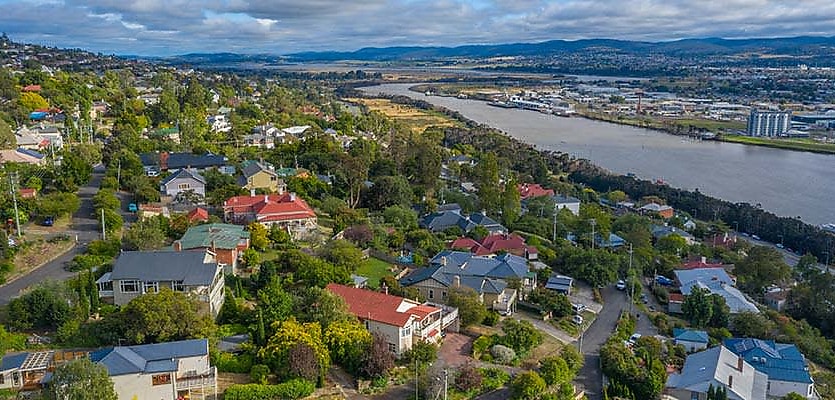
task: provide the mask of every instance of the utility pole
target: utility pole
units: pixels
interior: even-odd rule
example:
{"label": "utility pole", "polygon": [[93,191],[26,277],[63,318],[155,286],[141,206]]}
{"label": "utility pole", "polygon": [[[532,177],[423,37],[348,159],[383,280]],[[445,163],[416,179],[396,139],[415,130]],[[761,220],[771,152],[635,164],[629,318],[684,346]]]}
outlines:
{"label": "utility pole", "polygon": [[13,172],[9,177],[10,181],[10,187],[13,198],[15,217],[16,229],[18,238],[22,236],[20,225],[18,207],[16,196],[15,181],[17,178],[17,172]]}
{"label": "utility pole", "polygon": [[448,377],[449,373],[448,369],[445,368],[444,371],[444,400],[447,400],[448,390]]}
{"label": "utility pole", "polygon": [[[629,301],[630,307],[630,314],[632,313],[634,302],[634,290],[635,286],[633,281],[631,283],[629,279],[627,281],[630,286],[630,303]],[[633,274],[632,264],[633,256],[633,246],[631,242],[629,245],[629,267],[628,269],[630,276]]]}
{"label": "utility pole", "polygon": [[594,250],[595,242],[595,232],[596,220],[591,218],[590,223],[592,227],[592,236],[591,240],[592,250]]}
{"label": "utility pole", "polygon": [[415,360],[415,400],[419,400],[419,376],[418,361],[416,358]]}
{"label": "utility pole", "polygon": [[120,190],[121,186],[121,182],[120,178],[121,174],[121,159],[118,159],[117,162],[117,192]]}
{"label": "utility pole", "polygon": [[101,210],[101,214],[102,234],[102,240],[106,240],[105,218],[105,216],[104,207]]}
{"label": "utility pole", "polygon": [[552,243],[556,243],[556,237],[557,217],[557,205],[555,202],[554,207],[553,224],[553,228]]}

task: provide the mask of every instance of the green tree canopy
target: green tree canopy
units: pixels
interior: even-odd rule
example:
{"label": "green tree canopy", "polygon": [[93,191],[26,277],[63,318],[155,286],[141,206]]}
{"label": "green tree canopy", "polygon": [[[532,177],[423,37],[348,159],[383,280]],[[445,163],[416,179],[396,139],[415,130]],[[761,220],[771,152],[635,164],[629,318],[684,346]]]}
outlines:
{"label": "green tree canopy", "polygon": [[48,399],[55,400],[114,400],[118,399],[113,383],[106,368],[102,365],[96,364],[86,358],[79,358],[58,366],[55,370],[46,394]]}
{"label": "green tree canopy", "polygon": [[210,335],[214,326],[210,316],[206,313],[200,311],[201,304],[195,299],[186,294],[162,287],[158,293],[150,293],[142,295],[130,301],[117,316],[124,330],[124,336],[130,343],[155,343],[205,337]]}

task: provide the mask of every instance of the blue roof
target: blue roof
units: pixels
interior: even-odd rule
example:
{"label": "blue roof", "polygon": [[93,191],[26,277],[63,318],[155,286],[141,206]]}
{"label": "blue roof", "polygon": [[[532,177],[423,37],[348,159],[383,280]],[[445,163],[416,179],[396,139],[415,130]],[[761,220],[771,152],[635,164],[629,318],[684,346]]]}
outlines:
{"label": "blue roof", "polygon": [[458,274],[445,272],[442,266],[438,265],[419,269],[399,280],[402,286],[410,286],[424,281],[428,279],[434,279],[446,287],[450,287],[455,284],[456,276],[461,286],[470,288],[480,294],[486,293],[495,294],[502,293],[508,285],[503,279],[498,279],[480,276]]}
{"label": "blue roof", "polygon": [[[221,155],[216,155],[208,153],[200,155],[189,153],[168,153],[168,157],[166,163],[167,169],[174,170],[174,169],[191,168],[202,169],[210,167],[220,167],[226,165],[228,159]],[[139,156],[144,166],[155,166],[160,167],[160,153],[144,153]]]}
{"label": "blue roof", "polygon": [[19,153],[25,154],[38,159],[43,159],[44,155],[36,151],[28,149],[22,148],[18,148],[16,151]]}
{"label": "blue roof", "polygon": [[685,341],[699,343],[709,343],[709,336],[707,332],[699,330],[695,330],[679,328],[674,328],[673,335],[676,341]]}
{"label": "blue roof", "polygon": [[108,373],[113,376],[137,373],[149,373],[177,371],[177,360],[182,358],[208,355],[208,339],[195,339],[182,341],[133,346],[105,348],[90,353],[90,360],[103,365],[108,369]]}
{"label": "blue roof", "polygon": [[795,345],[778,343],[773,341],[748,338],[726,339],[723,343],[729,350],[742,357],[757,370],[767,375],[770,380],[790,382],[813,383],[805,358]]}
{"label": "blue roof", "polygon": [[30,119],[35,120],[41,120],[46,118],[48,114],[47,112],[31,112],[29,116]]}
{"label": "blue roof", "polygon": [[2,358],[2,362],[0,362],[0,371],[5,371],[13,369],[20,368],[30,353],[24,352],[20,353],[7,355]]}

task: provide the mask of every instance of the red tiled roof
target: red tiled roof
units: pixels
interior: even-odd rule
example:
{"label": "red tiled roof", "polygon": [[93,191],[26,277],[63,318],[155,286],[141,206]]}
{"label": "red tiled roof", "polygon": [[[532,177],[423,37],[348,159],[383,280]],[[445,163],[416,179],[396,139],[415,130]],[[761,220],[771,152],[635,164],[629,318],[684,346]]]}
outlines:
{"label": "red tiled roof", "polygon": [[187,218],[190,222],[203,221],[208,221],[209,217],[208,211],[202,208],[198,207],[188,213]]}
{"label": "red tiled roof", "polygon": [[[362,289],[332,283],[327,285],[326,289],[344,299],[348,306],[350,312],[362,320],[370,320],[394,326],[403,327],[414,317],[421,319],[430,313],[440,309],[426,305],[420,305],[407,299],[370,290]],[[398,308],[406,309],[399,313]],[[404,302],[408,303],[401,306]]]}
{"label": "red tiled roof", "polygon": [[556,193],[551,189],[544,189],[541,185],[537,184],[531,184],[525,183],[519,185],[518,188],[522,200],[529,198],[535,197],[546,196],[552,196]]}
{"label": "red tiled roof", "polygon": [[38,92],[42,90],[42,89],[41,85],[28,85],[23,88],[23,92]]}
{"label": "red tiled roof", "polygon": [[286,193],[281,195],[277,194],[249,196],[236,196],[231,198],[224,202],[224,212],[231,212],[235,214],[247,214],[251,213],[255,214],[258,221],[269,222],[310,218],[315,218],[316,214],[313,210],[304,200],[292,193]]}
{"label": "red tiled roof", "polygon": [[723,264],[718,264],[708,263],[700,261],[693,261],[689,262],[683,263],[680,269],[687,270],[702,268],[723,268]]}
{"label": "red tiled roof", "polygon": [[671,302],[683,302],[684,300],[684,295],[679,293],[670,293],[668,296],[668,301]]}
{"label": "red tiled roof", "polygon": [[22,188],[18,190],[22,198],[30,198],[35,197],[37,192],[36,189],[32,188]]}
{"label": "red tiled roof", "polygon": [[538,253],[535,247],[526,245],[524,238],[516,234],[495,234],[484,237],[480,242],[470,238],[462,237],[455,240],[450,244],[450,248],[456,249],[461,248],[467,249],[476,255],[488,255],[503,251],[522,256],[524,256],[526,252],[532,254]]}

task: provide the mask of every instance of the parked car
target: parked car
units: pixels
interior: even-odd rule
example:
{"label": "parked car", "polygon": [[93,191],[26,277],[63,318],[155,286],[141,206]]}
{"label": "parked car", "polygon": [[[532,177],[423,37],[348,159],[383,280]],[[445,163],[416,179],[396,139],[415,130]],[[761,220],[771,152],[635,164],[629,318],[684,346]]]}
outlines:
{"label": "parked car", "polygon": [[50,227],[54,225],[54,217],[52,216],[46,216],[43,220],[41,224],[43,226]]}
{"label": "parked car", "polygon": [[783,249],[784,247],[784,245],[780,243],[779,243],[775,245],[778,249]]}
{"label": "parked car", "polygon": [[617,290],[625,290],[626,286],[626,284],[624,280],[618,280],[617,284],[616,285]]}
{"label": "parked car", "polygon": [[752,234],[751,237],[752,239],[760,241],[758,240],[761,240],[759,236],[757,235]]}
{"label": "parked car", "polygon": [[648,297],[646,293],[642,293],[640,298],[643,303],[646,304],[648,303]]}
{"label": "parked car", "polygon": [[575,303],[577,304],[572,304],[572,308],[575,314],[579,314],[580,313],[587,308],[586,307],[584,304],[580,303]]}
{"label": "parked car", "polygon": [[628,341],[630,343],[634,345],[637,341],[639,339],[643,336],[642,335],[638,333],[633,333],[635,334],[631,335]]}
{"label": "parked car", "polygon": [[655,278],[656,283],[663,286],[671,286],[675,283],[670,279],[666,277],[659,275]]}
{"label": "parked car", "polygon": [[573,322],[578,325],[582,325],[584,320],[583,321],[583,317],[579,315],[575,315],[572,319]]}
{"label": "parked car", "polygon": [[137,204],[133,203],[130,203],[128,207],[128,211],[134,213],[138,211],[138,207]]}

